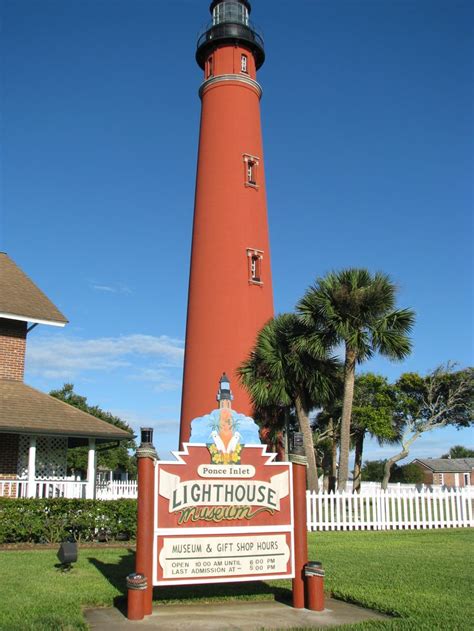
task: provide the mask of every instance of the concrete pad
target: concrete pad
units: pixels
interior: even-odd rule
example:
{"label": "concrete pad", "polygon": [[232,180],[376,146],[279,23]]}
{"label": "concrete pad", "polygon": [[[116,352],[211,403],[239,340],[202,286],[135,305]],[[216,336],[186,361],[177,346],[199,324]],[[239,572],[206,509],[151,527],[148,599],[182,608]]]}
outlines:
{"label": "concrete pad", "polygon": [[224,630],[243,631],[296,629],[320,629],[369,620],[379,620],[388,619],[388,616],[352,604],[326,597],[326,609],[321,613],[302,609],[298,610],[276,601],[228,601],[214,604],[172,605],[159,605],[153,608],[153,613],[142,621],[129,622],[117,608],[90,609],[84,612],[91,631],[121,631],[134,629],[146,631],[160,629],[168,631],[220,631]]}

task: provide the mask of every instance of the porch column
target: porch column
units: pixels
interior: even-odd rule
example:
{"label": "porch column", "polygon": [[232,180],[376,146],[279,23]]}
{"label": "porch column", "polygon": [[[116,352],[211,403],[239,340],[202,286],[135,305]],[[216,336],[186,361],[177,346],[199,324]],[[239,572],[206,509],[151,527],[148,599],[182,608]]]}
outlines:
{"label": "porch column", "polygon": [[27,493],[28,497],[35,497],[36,495],[35,476],[36,478],[36,436],[31,435],[30,440],[28,456],[28,482]]}
{"label": "porch column", "polygon": [[96,438],[89,438],[88,460],[87,477],[87,484],[86,499],[95,499],[96,469]]}

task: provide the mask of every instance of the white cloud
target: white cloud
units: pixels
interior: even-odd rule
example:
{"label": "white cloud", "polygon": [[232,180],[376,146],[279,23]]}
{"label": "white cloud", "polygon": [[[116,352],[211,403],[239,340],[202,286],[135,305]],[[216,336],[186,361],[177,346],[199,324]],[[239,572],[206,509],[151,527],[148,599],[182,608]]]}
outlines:
{"label": "white cloud", "polygon": [[154,429],[154,440],[155,444],[160,444],[160,436],[164,435],[175,434],[179,433],[179,418],[171,419],[172,418],[156,419],[148,415],[135,412],[135,411],[123,409],[113,409],[112,413],[128,423],[133,429],[139,440],[140,437],[140,427],[150,427]]}
{"label": "white cloud", "polygon": [[107,284],[95,283],[91,283],[90,287],[94,290],[107,293],[131,294],[132,292],[130,288],[120,283],[105,285]]}
{"label": "white cloud", "polygon": [[173,367],[168,364],[162,364],[162,368],[141,368],[138,373],[131,375],[131,379],[144,382],[151,382],[153,385],[153,390],[156,392],[173,391],[178,390],[181,386],[181,381],[177,379],[171,379],[166,368]]}
{"label": "white cloud", "polygon": [[157,384],[161,382],[162,387],[170,382],[169,376],[165,368],[178,368],[182,366],[184,350],[182,341],[165,336],[154,336],[139,334],[107,338],[87,339],[58,335],[30,339],[27,353],[27,368],[30,373],[48,378],[73,378],[83,373],[94,371],[104,371],[109,372],[128,366],[132,367],[134,362],[138,357],[143,361],[147,359],[157,366],[155,380]]}

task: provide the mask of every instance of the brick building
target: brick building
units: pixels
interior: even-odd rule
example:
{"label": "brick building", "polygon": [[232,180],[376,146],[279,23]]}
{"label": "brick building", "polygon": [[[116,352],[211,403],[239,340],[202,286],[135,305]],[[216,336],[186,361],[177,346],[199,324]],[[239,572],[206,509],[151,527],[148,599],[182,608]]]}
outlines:
{"label": "brick building", "polygon": [[[57,496],[78,497],[94,497],[96,470],[96,445],[132,438],[131,434],[24,384],[24,371],[27,334],[39,324],[62,327],[67,324],[66,318],[45,295],[6,254],[0,252],[0,496],[29,497]],[[87,480],[83,482],[69,480],[67,476],[67,450],[80,446],[89,446]]]}
{"label": "brick building", "polygon": [[415,459],[412,463],[417,465],[422,469],[424,476],[424,484],[433,486],[452,487],[461,487],[474,485],[474,458],[458,458],[454,459],[444,458],[429,458],[427,459]]}

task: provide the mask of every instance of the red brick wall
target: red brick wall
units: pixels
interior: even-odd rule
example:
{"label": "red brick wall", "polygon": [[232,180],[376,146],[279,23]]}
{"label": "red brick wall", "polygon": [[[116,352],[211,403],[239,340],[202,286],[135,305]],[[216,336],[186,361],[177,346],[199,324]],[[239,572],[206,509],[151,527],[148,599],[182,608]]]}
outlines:
{"label": "red brick wall", "polygon": [[19,321],[0,318],[0,379],[7,379],[23,381],[25,357],[27,328],[27,323]]}
{"label": "red brick wall", "polygon": [[[446,472],[442,474],[434,474],[434,484],[439,485],[443,485],[449,488],[454,487],[458,488],[466,486],[465,481],[464,472],[455,473],[451,472]],[[457,476],[457,482],[456,479],[456,474]],[[443,482],[440,480],[443,479]],[[440,477],[443,476],[443,478]]]}
{"label": "red brick wall", "polygon": [[0,478],[12,479],[17,477],[18,450],[19,446],[19,438],[18,434],[0,433]]}
{"label": "red brick wall", "polygon": [[[415,463],[420,467],[423,472],[424,477],[423,482],[426,485],[453,487],[465,487],[465,479],[463,471],[458,473],[457,484],[456,481],[456,474],[451,472],[439,473],[434,473],[426,467],[420,463]],[[471,474],[471,484],[474,485],[474,468]]]}

